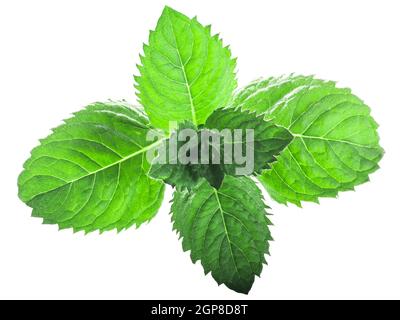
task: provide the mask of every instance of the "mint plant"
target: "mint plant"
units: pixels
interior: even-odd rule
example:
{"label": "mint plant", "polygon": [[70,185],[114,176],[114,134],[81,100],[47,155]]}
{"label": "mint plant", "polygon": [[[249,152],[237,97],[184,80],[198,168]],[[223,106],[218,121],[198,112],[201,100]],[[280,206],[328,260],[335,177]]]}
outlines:
{"label": "mint plant", "polygon": [[[175,188],[171,210],[174,229],[180,234],[184,251],[189,251],[193,262],[200,260],[206,274],[211,273],[216,282],[240,293],[248,293],[256,276],[260,276],[271,239],[269,213],[257,181],[261,182],[271,197],[280,203],[301,206],[302,201],[318,202],[321,197],[336,197],[340,191],[352,190],[369,179],[369,175],[377,170],[383,151],[379,144],[376,124],[367,105],[347,88],[337,88],[334,82],[316,79],[310,76],[289,76],[258,80],[238,91],[235,72],[236,64],[228,47],[224,47],[219,37],[211,35],[211,28],[166,6],[150,38],[138,67],[140,75],[135,78],[138,98],[141,106],[133,106],[124,101],[97,102],[74,114],[33,149],[18,180],[19,196],[32,210],[32,216],[42,218],[44,224],[56,224],[61,229],[72,228],[74,232],[119,231],[150,221],[156,214],[163,200],[165,183]],[[220,143],[207,145],[212,151],[206,162],[179,163],[178,154],[171,154],[172,146],[184,149],[183,155],[205,151],[198,138],[206,136],[219,139]],[[243,163],[229,159],[230,152],[239,146],[239,150],[252,150],[251,171],[244,174],[238,173]],[[177,139],[188,128],[195,143]],[[252,132],[251,139],[236,135],[237,130]],[[150,141],[148,136],[157,129],[158,139]],[[157,156],[150,160],[148,154],[154,152]]]}

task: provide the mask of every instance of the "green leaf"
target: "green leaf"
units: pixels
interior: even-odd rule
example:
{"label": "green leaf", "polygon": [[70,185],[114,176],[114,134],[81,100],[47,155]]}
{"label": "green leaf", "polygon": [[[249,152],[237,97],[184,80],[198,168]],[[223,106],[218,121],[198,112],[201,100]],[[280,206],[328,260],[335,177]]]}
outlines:
{"label": "green leaf", "polygon": [[[220,153],[223,159],[224,152],[224,148],[230,148],[229,153],[233,155],[233,145],[236,149],[240,143],[242,152],[245,152],[248,141],[255,145],[251,147],[254,157],[254,168],[253,172],[259,172],[263,169],[269,168],[271,163],[275,162],[277,157],[292,140],[292,136],[289,131],[282,127],[276,125],[271,121],[264,120],[262,116],[257,116],[256,113],[252,113],[238,109],[231,108],[215,110],[213,114],[207,119],[205,126],[210,129],[216,129],[221,133],[224,129],[229,135],[229,139],[222,138]],[[226,161],[222,161],[223,171],[227,174],[232,175],[236,175],[236,169],[243,166],[235,161],[230,164]],[[254,137],[246,142],[246,130],[250,129],[254,131]],[[242,136],[235,137],[234,131],[238,129],[242,130]]]}
{"label": "green leaf", "polygon": [[18,180],[20,199],[33,208],[32,216],[43,218],[46,224],[58,224],[60,229],[72,228],[76,231],[90,232],[95,230],[106,231],[115,228],[119,231],[134,224],[138,225],[153,218],[163,200],[164,184],[148,177],[149,164],[144,153],[161,142],[150,144],[146,140],[146,135],[150,127],[147,118],[138,108],[134,108],[124,102],[93,103],[64,122],[64,124],[53,130],[52,134],[42,140],[40,145],[32,150],[30,159],[24,164],[24,170]]}
{"label": "green leaf", "polygon": [[[198,131],[192,122],[186,122],[179,124],[177,129],[171,135],[169,139],[165,140],[163,144],[160,148],[158,157],[153,162],[149,174],[153,178],[162,180],[174,187],[194,188],[203,177],[213,186],[218,188],[222,182],[224,175],[219,164],[212,164],[212,157],[220,151],[213,147],[210,151],[208,160],[209,164],[201,164],[199,157],[201,153],[201,133],[203,130]],[[186,164],[181,163],[181,159],[178,155],[180,150],[186,150],[185,154],[196,154],[196,163],[189,162]],[[181,133],[190,134],[185,141],[180,141],[179,136]],[[177,151],[171,154],[171,149]],[[187,128],[188,131],[184,132]]]}
{"label": "green leaf", "polygon": [[222,186],[218,190],[212,187],[204,180],[193,190],[175,191],[172,208],[172,216],[174,227],[183,239],[183,251],[191,250],[191,256],[193,263],[200,260],[206,274],[210,272],[218,284],[224,284],[229,288],[241,293],[248,293],[254,281],[255,275],[259,276],[265,261],[264,254],[269,252],[269,245],[268,241],[272,240],[268,226],[271,224],[267,217],[266,207],[263,200],[261,192],[250,178],[244,177],[237,178],[229,176],[225,176]]}
{"label": "green leaf", "polygon": [[138,98],[145,109],[153,125],[158,128],[169,131],[170,120],[179,122],[190,120],[196,125],[203,124],[214,109],[226,106],[231,99],[233,90],[237,87],[234,70],[237,62],[231,58],[230,48],[224,47],[221,40],[216,36],[211,36],[210,27],[204,27],[195,19],[190,19],[182,14],[166,6],[154,31],[150,33],[148,45],[144,45],[144,55],[141,59],[142,66],[138,66],[140,77],[135,77],[138,91]]}
{"label": "green leaf", "polygon": [[318,202],[319,197],[336,197],[340,191],[353,190],[355,186],[368,181],[370,174],[378,169],[378,163],[383,155],[383,150],[379,145],[379,139],[377,131],[378,126],[370,114],[370,108],[347,88],[337,88],[334,82],[319,80],[312,77],[296,76],[291,76],[257,81],[252,83],[237,94],[232,105],[263,114],[265,118],[288,129],[294,137],[293,141],[279,157],[270,170],[265,170],[259,179],[274,199],[281,203],[290,202],[300,206],[302,201],[309,201]]}

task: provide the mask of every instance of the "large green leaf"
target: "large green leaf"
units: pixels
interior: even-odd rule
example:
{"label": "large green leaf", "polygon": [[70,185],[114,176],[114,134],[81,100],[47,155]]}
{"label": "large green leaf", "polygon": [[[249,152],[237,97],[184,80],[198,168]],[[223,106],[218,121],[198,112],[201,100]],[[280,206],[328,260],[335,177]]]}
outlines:
{"label": "large green leaf", "polygon": [[138,66],[140,73],[140,77],[134,77],[137,83],[138,97],[145,109],[153,125],[168,132],[170,121],[177,121],[190,120],[196,125],[203,124],[214,109],[225,106],[230,100],[236,85],[235,75],[234,71],[236,62],[231,56],[230,50],[223,47],[222,41],[216,36],[211,36],[210,27],[204,27],[195,19],[190,19],[182,14],[166,6],[154,31],[150,32],[149,44],[144,46],[144,55],[141,59],[142,66]]}
{"label": "large green leaf", "polygon": [[76,231],[90,232],[96,230],[104,231],[114,229],[121,230],[150,220],[156,213],[163,198],[164,184],[146,176],[149,168],[145,153],[159,142],[151,144],[146,141],[146,135],[150,127],[147,119],[139,109],[130,106],[124,102],[109,102],[107,103],[96,103],[77,113],[62,125],[55,129],[51,135],[41,141],[40,145],[31,151],[31,157],[24,165],[24,170],[18,180],[20,198],[33,209],[32,216],[44,218],[44,223],[58,224],[61,229],[72,228]]}
{"label": "large green leaf", "polygon": [[[225,149],[230,147],[229,154],[234,154],[233,147],[237,148],[240,143],[242,152],[246,151],[248,141],[253,145],[249,149],[253,152],[254,160],[254,168],[252,173],[259,172],[263,169],[269,168],[276,158],[292,140],[292,136],[289,131],[282,127],[276,125],[271,121],[264,120],[262,116],[257,116],[256,113],[252,113],[238,109],[230,108],[215,110],[211,116],[207,120],[205,126],[210,129],[217,129],[220,133],[227,129],[228,139],[222,136],[221,151],[220,149],[221,158],[223,158]],[[236,169],[244,166],[233,159],[231,164],[223,160],[221,164],[224,172],[230,175],[236,175]],[[246,140],[246,130],[252,130],[254,135],[252,139]],[[242,134],[235,138],[234,130],[241,130]]]}
{"label": "large green leaf", "polygon": [[254,281],[255,275],[259,276],[265,261],[264,254],[268,253],[269,247],[268,241],[272,240],[268,226],[271,224],[267,217],[266,207],[263,201],[261,192],[250,178],[225,176],[222,186],[218,190],[212,187],[204,179],[194,190],[175,191],[172,208],[174,227],[183,239],[183,251],[191,250],[191,257],[193,262],[200,260],[206,274],[210,272],[218,284],[224,284],[229,288],[241,293],[248,293]]}
{"label": "large green leaf", "polygon": [[335,83],[302,76],[279,77],[254,82],[239,92],[234,99],[233,105],[262,114],[275,123],[288,129],[294,137],[293,141],[279,157],[277,162],[260,176],[260,180],[274,199],[282,203],[291,202],[301,206],[301,201],[311,201],[318,202],[318,197],[336,197],[339,191],[353,190],[353,187],[369,180],[368,175],[377,170],[379,161],[382,157],[383,151],[379,144],[379,138],[377,132],[377,124],[370,115],[370,109],[359,98],[352,94],[350,89],[336,88]]}

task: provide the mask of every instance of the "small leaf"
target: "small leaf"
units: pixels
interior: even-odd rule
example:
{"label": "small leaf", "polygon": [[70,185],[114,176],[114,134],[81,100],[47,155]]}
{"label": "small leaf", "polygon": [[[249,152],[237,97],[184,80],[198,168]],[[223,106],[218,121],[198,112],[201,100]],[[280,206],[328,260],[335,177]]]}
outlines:
{"label": "small leaf", "polygon": [[383,155],[383,150],[380,146],[377,130],[378,126],[370,114],[370,108],[361,100],[351,93],[350,89],[337,88],[334,82],[319,80],[312,77],[296,76],[289,76],[280,78],[257,81],[237,93],[232,105],[248,110],[263,114],[266,119],[286,128],[291,132],[294,137],[293,141],[279,157],[270,170],[266,170],[259,178],[273,198],[279,202],[284,203],[291,202],[300,206],[302,201],[309,201],[318,202],[319,197],[336,197],[339,191],[352,190],[356,186],[369,180],[368,176],[379,168],[378,163]]}
{"label": "small leaf", "polygon": [[[218,109],[208,118],[204,128],[197,131],[194,125],[189,122],[180,124],[178,130],[173,132],[170,139],[166,140],[161,154],[153,164],[149,175],[174,186],[191,188],[198,184],[203,177],[214,187],[218,188],[222,182],[224,174],[235,176],[249,175],[270,167],[270,164],[276,160],[276,156],[291,142],[293,136],[285,129],[275,125],[270,121],[265,121],[262,116],[256,116],[256,114],[234,109]],[[197,141],[188,149],[188,153],[195,154],[194,161],[183,165],[176,151],[173,158],[169,157],[171,149],[179,149],[188,144],[188,141],[179,141],[178,136],[186,129],[190,129],[192,133],[190,137]],[[209,151],[208,164],[204,164],[201,150],[207,150],[207,145]],[[237,152],[245,162],[240,162],[236,157]],[[238,171],[237,169],[247,167],[248,171]],[[251,130],[252,134],[249,138],[246,130]],[[158,159],[165,159],[162,164]],[[212,135],[216,140],[211,139]],[[245,151],[246,156],[242,157]],[[228,151],[227,156],[224,151]],[[239,135],[235,134],[240,131]]]}
{"label": "small leaf", "polygon": [[140,77],[135,77],[138,91],[138,98],[145,109],[153,125],[168,132],[171,121],[181,122],[185,120],[190,120],[196,125],[203,124],[214,109],[226,106],[232,96],[232,92],[237,87],[234,70],[236,63],[231,57],[230,49],[223,47],[222,42],[217,36],[211,36],[209,27],[204,27],[195,19],[190,19],[182,14],[166,6],[159,20],[155,31],[150,33],[149,44],[144,46],[144,57],[141,56]]}
{"label": "small leaf", "polygon": [[[207,119],[205,126],[210,129],[217,129],[220,133],[224,130],[228,133],[229,141],[223,137],[221,145],[223,147],[220,151],[222,158],[224,154],[224,148],[230,148],[229,153],[233,154],[238,145],[242,145],[240,149],[242,152],[246,151],[248,142],[254,145],[248,150],[253,153],[254,159],[254,168],[252,173],[259,172],[263,169],[269,168],[271,163],[275,162],[277,157],[286,147],[293,138],[289,131],[282,127],[274,125],[272,121],[263,120],[263,116],[258,116],[254,113],[238,109],[228,108],[215,110],[213,114]],[[226,161],[222,161],[223,171],[227,174],[232,175],[236,175],[236,169],[244,166],[233,159],[232,164],[230,164]],[[254,135],[252,139],[246,139],[246,130],[252,130]],[[241,130],[242,134],[235,138],[235,130]]]}
{"label": "small leaf", "polygon": [[[224,174],[219,163],[213,165],[212,159],[219,151],[211,143],[208,158],[207,156],[208,164],[201,164],[201,134],[203,130],[198,131],[194,125],[187,121],[178,125],[178,129],[173,132],[169,139],[165,140],[161,148],[160,153],[157,158],[153,161],[149,174],[153,178],[162,180],[167,183],[175,187],[182,188],[180,187],[191,188],[196,186],[203,177],[213,186],[218,188],[222,182]],[[186,150],[185,156],[192,155],[193,159],[188,159],[188,163],[182,163],[182,157],[178,156],[181,150]],[[185,140],[181,142],[180,134],[185,134]],[[174,153],[170,151],[175,150]]]}
{"label": "small leaf", "polygon": [[139,226],[143,222],[148,221],[156,214],[163,198],[164,184],[148,177],[149,164],[146,159],[145,152],[161,142],[151,144],[146,141],[146,135],[150,127],[147,119],[139,109],[135,109],[124,102],[109,102],[107,103],[96,103],[77,113],[64,124],[53,130],[52,134],[41,141],[40,145],[31,151],[31,157],[24,165],[24,170],[18,180],[20,199],[33,208],[33,216],[43,218],[46,224],[58,224],[61,229],[72,228],[76,231],[90,232],[95,230],[106,231],[115,228],[119,231],[135,224]]}
{"label": "small leaf", "polygon": [[212,187],[203,179],[194,190],[175,191],[172,208],[172,216],[174,227],[183,239],[183,251],[191,250],[191,257],[193,262],[200,260],[206,274],[210,272],[218,284],[225,284],[228,288],[241,293],[248,293],[254,281],[255,275],[260,276],[265,261],[264,254],[268,253],[269,247],[268,241],[272,240],[268,225],[271,224],[267,217],[266,207],[263,201],[261,192],[250,178],[244,177],[237,178],[226,175],[219,190]]}

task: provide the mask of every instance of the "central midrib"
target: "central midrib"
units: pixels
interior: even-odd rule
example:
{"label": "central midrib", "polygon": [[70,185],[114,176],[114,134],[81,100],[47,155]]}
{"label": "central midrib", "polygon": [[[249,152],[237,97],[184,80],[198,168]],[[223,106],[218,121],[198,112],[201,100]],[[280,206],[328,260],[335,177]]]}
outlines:
{"label": "central midrib", "polygon": [[184,63],[183,62],[181,55],[178,48],[177,41],[174,29],[168,11],[168,20],[170,24],[172,31],[173,36],[174,38],[176,51],[178,56],[185,82],[186,88],[188,92],[189,99],[191,110],[192,120],[195,126],[197,126],[197,122],[195,109],[192,96],[191,89],[188,79]]}
{"label": "central midrib", "polygon": [[214,193],[219,207],[219,211],[220,211],[224,229],[228,243],[229,243],[230,253],[232,257],[233,262],[235,267],[235,269],[239,277],[240,277],[240,275],[235,258],[233,252],[232,247],[232,243],[230,239],[226,224],[224,215],[224,211],[221,204],[219,197],[218,191],[214,188]]}
{"label": "central midrib", "polygon": [[301,134],[296,134],[291,132],[292,136],[295,137],[303,139],[312,139],[326,141],[331,142],[335,142],[347,144],[357,147],[364,148],[374,148],[373,146],[369,146],[360,144],[345,140],[335,139],[323,137],[314,136],[310,136]]}
{"label": "central midrib", "polygon": [[122,158],[117,161],[111,163],[104,167],[102,167],[94,171],[70,181],[66,181],[66,183],[59,186],[53,189],[42,192],[33,196],[31,199],[27,200],[27,202],[29,202],[41,195],[54,191],[60,188],[74,183],[80,180],[96,174],[100,172],[108,169],[116,165],[118,165],[136,156],[154,148],[162,143],[163,143],[164,139],[161,139],[127,156]]}

